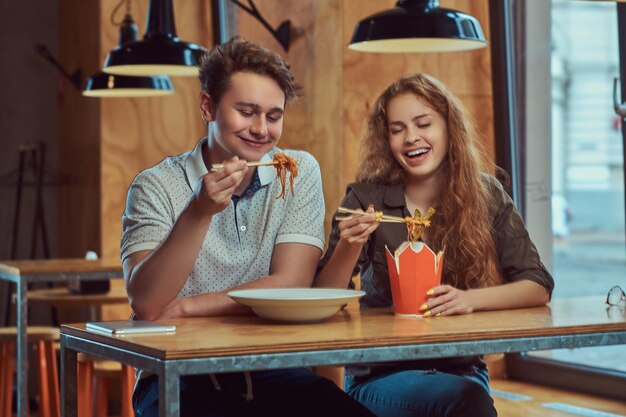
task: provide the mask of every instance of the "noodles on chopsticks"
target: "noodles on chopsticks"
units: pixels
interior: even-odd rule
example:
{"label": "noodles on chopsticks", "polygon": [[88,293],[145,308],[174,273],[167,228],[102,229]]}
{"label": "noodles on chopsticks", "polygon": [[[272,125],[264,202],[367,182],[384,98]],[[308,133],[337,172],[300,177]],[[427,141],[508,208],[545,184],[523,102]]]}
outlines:
{"label": "noodles on chopsticks", "polygon": [[[417,208],[415,211],[414,216],[400,217],[396,216],[386,215],[381,211],[377,211],[374,213],[376,222],[399,223],[405,223],[407,228],[408,241],[413,242],[418,241],[422,236],[424,229],[431,225],[431,219],[435,212],[435,209],[431,207],[427,211],[423,216]],[[339,207],[337,212],[350,214],[350,216],[342,217],[335,217],[335,219],[340,221],[350,219],[356,216],[368,215],[369,213],[359,210],[351,209],[343,207]]]}
{"label": "noodles on chopsticks", "polygon": [[298,173],[298,168],[296,159],[287,155],[283,153],[277,152],[274,156],[273,160],[281,186],[281,192],[278,198],[285,198],[286,192],[286,180],[287,170],[290,174],[289,182],[290,180],[290,189],[292,196],[295,195],[294,188],[294,180]]}
{"label": "noodles on chopsticks", "polygon": [[[278,151],[271,161],[262,161],[248,162],[245,164],[249,167],[268,166],[274,166],[276,169],[278,178],[282,187],[280,195],[276,198],[285,198],[286,194],[287,171],[290,175],[289,181],[290,183],[290,190],[293,196],[295,195],[294,188],[294,180],[298,173],[298,164],[296,159]],[[214,164],[210,166],[212,172],[216,171],[224,167],[224,164]]]}
{"label": "noodles on chopsticks", "polygon": [[422,215],[419,209],[415,209],[414,216],[412,217],[408,216],[404,218],[407,226],[408,240],[410,242],[414,242],[418,241],[421,237],[423,233],[425,228],[431,225],[430,219],[436,211],[431,206],[423,216]]}

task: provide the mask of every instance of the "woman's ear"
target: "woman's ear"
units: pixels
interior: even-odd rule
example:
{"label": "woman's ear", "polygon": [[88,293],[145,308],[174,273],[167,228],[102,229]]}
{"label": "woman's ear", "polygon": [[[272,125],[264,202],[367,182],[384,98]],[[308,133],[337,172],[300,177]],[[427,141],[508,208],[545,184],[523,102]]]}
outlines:
{"label": "woman's ear", "polygon": [[201,116],[205,123],[212,122],[215,118],[215,113],[216,107],[211,97],[208,92],[202,91],[200,95],[200,110]]}

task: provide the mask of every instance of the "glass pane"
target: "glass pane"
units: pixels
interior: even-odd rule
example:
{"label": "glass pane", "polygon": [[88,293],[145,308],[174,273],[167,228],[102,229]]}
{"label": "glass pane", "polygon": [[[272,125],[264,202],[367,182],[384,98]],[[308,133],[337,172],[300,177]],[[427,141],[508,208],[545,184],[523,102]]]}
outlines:
{"label": "glass pane", "polygon": [[[618,31],[615,3],[553,0],[552,7],[552,200],[553,272],[556,284],[553,298],[592,295],[605,295],[612,286],[618,284],[626,288],[626,264],[624,188],[624,167],[620,118],[613,111],[612,94],[613,78],[619,75]],[[557,360],[626,372],[626,345],[597,348],[573,349],[531,353],[536,356],[549,357]]]}

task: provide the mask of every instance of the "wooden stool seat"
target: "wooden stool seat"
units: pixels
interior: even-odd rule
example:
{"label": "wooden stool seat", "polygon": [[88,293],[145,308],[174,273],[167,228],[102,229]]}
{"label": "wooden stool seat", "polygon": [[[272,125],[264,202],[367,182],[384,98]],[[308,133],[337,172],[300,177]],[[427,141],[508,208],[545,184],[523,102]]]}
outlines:
{"label": "wooden stool seat", "polygon": [[37,304],[50,305],[58,307],[74,307],[119,304],[128,304],[128,298],[124,286],[112,286],[108,292],[101,294],[75,294],[71,292],[65,287],[50,288],[33,290],[28,291],[27,295],[29,303]]}
{"label": "wooden stool seat", "polygon": [[[59,340],[59,331],[58,327],[40,326],[27,326],[28,343],[35,345],[37,356],[37,372],[39,381],[39,416],[44,417],[60,417],[60,401],[58,372],[55,345]],[[17,338],[17,327],[2,327],[0,331],[0,378],[0,415],[8,417],[12,415],[13,375],[15,371],[16,359],[15,355]]]}
{"label": "wooden stool seat", "polygon": [[[42,326],[27,326],[28,343],[32,343],[40,341],[47,341],[58,342],[60,338],[60,332],[58,327]],[[17,327],[2,327],[0,330],[0,342],[11,342],[15,343],[17,339]]]}

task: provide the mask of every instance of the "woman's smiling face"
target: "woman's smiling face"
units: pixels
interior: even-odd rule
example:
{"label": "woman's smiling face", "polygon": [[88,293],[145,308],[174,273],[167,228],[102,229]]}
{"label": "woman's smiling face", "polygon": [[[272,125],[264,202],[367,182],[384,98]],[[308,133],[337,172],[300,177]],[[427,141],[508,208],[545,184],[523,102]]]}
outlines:
{"label": "woman's smiling face", "polygon": [[392,154],[411,179],[420,181],[433,177],[438,171],[448,153],[448,138],[446,121],[442,115],[430,107],[422,100],[413,93],[403,93],[390,100],[387,106],[387,115],[389,143]]}

